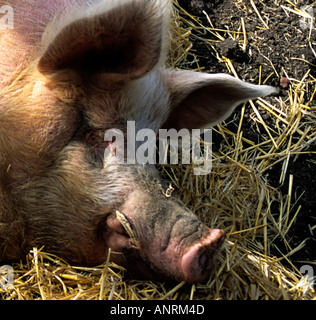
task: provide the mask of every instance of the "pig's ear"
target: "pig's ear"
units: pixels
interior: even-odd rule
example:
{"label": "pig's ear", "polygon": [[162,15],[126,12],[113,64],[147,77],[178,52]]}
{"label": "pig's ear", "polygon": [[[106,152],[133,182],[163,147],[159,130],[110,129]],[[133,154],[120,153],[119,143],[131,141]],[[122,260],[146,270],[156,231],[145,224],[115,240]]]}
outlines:
{"label": "pig's ear", "polygon": [[74,73],[84,76],[105,75],[101,78],[110,82],[125,81],[138,78],[152,70],[166,52],[168,47],[167,32],[169,20],[169,6],[167,0],[158,1],[154,0],[124,0],[120,1],[102,1],[82,12],[70,14],[49,26],[43,37],[43,53],[38,64],[39,71],[48,76],[56,74],[73,75]]}
{"label": "pig's ear", "polygon": [[232,112],[236,106],[252,98],[261,97],[271,94],[278,91],[276,88],[264,85],[260,86],[247,83],[225,74],[208,74],[189,71],[175,71],[165,70],[163,72],[170,94],[170,112],[168,117],[161,127],[166,129],[170,128],[181,129],[181,128],[194,129],[202,128],[208,126],[213,126],[219,123],[228,117]]}

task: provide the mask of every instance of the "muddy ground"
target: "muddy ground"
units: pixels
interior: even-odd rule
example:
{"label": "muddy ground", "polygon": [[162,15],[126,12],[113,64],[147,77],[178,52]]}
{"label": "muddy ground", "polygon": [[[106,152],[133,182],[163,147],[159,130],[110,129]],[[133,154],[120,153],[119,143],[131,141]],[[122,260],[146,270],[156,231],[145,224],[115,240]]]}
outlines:
{"label": "muddy ground", "polygon": [[[291,86],[291,81],[301,81],[308,72],[307,79],[311,80],[310,84],[306,84],[306,96],[307,100],[311,99],[315,89],[316,65],[316,39],[315,20],[305,19],[300,15],[285,8],[298,8],[304,10],[315,16],[316,12],[316,2],[311,0],[293,0],[294,7],[284,0],[215,0],[211,1],[191,0],[179,0],[179,4],[192,15],[199,18],[206,26],[208,23],[206,13],[216,29],[240,30],[241,18],[245,22],[247,37],[247,47],[243,49],[240,42],[235,41],[229,37],[220,41],[215,35],[209,34],[205,36],[215,41],[211,47],[203,41],[195,41],[192,50],[197,58],[199,67],[203,67],[211,72],[228,72],[225,63],[219,63],[218,55],[226,57],[231,60],[237,73],[240,78],[254,83],[263,82],[276,86],[281,86],[281,97],[286,98]],[[301,206],[297,219],[289,234],[293,248],[306,239],[306,246],[289,258],[298,267],[309,261],[316,261],[316,230],[310,230],[316,223],[316,158],[315,153],[308,153],[290,158],[284,183],[280,185],[279,180],[282,163],[274,166],[266,177],[269,184],[279,189],[285,194],[288,190],[289,174],[294,176],[294,187],[295,195],[292,200],[293,204],[293,214]],[[250,119],[251,107],[246,108],[245,120],[242,129],[245,137],[257,143],[261,143],[261,133],[246,119]],[[261,114],[267,125],[274,125],[271,116],[262,109]],[[234,113],[235,121],[226,120],[231,130],[237,130],[238,118]],[[316,146],[314,142],[307,151],[316,152]],[[282,241],[276,241],[276,246],[282,249]],[[309,106],[315,108],[316,102],[312,101]],[[215,144],[220,144],[219,140],[215,138]],[[313,21],[312,30],[309,26],[312,20]],[[276,250],[275,255],[281,255]],[[193,63],[192,68],[197,66]]]}

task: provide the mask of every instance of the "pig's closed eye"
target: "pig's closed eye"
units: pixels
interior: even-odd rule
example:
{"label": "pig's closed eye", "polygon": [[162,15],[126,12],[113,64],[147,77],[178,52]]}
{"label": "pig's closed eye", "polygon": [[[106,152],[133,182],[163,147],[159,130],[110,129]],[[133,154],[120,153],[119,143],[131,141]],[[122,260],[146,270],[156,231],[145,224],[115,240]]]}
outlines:
{"label": "pig's closed eye", "polygon": [[103,130],[99,130],[93,129],[88,131],[87,131],[85,135],[85,142],[89,147],[97,149],[99,148],[104,149],[108,147],[109,143],[115,142],[112,140],[113,141],[109,141],[105,140],[104,136],[104,132]]}
{"label": "pig's closed eye", "polygon": [[78,135],[80,142],[85,146],[87,159],[92,166],[102,168],[104,163],[104,159],[106,155],[106,150],[109,150],[110,155],[114,155],[113,151],[111,147],[112,143],[113,143],[115,139],[114,137],[111,142],[104,139],[104,130],[88,129]]}

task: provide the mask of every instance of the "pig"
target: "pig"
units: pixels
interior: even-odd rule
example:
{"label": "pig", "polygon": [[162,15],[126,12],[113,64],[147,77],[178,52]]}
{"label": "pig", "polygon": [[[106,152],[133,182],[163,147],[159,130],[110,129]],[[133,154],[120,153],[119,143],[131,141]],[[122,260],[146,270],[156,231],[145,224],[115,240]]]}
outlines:
{"label": "pig", "polygon": [[113,139],[104,140],[104,132],[115,127],[126,135],[127,121],[135,121],[136,131],[147,128],[156,132],[160,129],[194,129],[214,126],[230,115],[235,107],[251,98],[262,97],[276,92],[273,87],[250,84],[225,74],[211,74],[182,70],[172,70],[165,67],[168,59],[171,0],[12,0],[8,1],[0,0],[0,8],[11,8],[13,28],[0,27],[0,262],[8,262],[23,258],[34,247],[44,246],[45,250],[75,264],[94,266],[104,264],[109,255],[111,261],[123,266],[133,277],[141,279],[169,279],[191,283],[203,282],[210,278],[218,250],[225,239],[225,232],[213,226],[206,226],[173,194],[168,193],[168,185],[160,179],[155,164],[143,163],[126,164],[116,161],[117,148]]}

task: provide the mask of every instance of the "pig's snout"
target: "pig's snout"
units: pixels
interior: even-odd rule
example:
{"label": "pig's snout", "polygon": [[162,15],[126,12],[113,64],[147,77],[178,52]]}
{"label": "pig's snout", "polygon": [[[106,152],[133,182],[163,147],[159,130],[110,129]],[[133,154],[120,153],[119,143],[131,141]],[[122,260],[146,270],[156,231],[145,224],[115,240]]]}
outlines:
{"label": "pig's snout", "polygon": [[[225,238],[225,231],[218,229],[208,229],[204,226],[203,236],[199,238],[193,233],[184,237],[184,239],[195,238],[189,245],[190,240],[184,244],[177,236],[173,237],[167,233],[165,235],[168,239],[168,244],[161,246],[161,237],[157,235],[148,237],[144,235],[135,239],[131,235],[127,230],[127,223],[131,229],[135,229],[135,227],[124,214],[120,213],[124,218],[118,216],[117,211],[116,215],[112,215],[108,217],[107,222],[108,228],[107,241],[113,252],[124,252],[128,255],[128,259],[136,259],[133,268],[129,267],[130,272],[138,277],[151,279],[153,276],[152,271],[157,276],[156,271],[164,278],[171,278],[189,283],[198,283],[206,281],[210,277],[218,251]],[[115,255],[115,261],[124,265],[123,255]],[[150,265],[152,270],[147,269]],[[129,222],[123,222],[124,219]],[[180,229],[183,231],[184,226]],[[191,221],[192,225],[195,222]]]}
{"label": "pig's snout", "polygon": [[[148,274],[153,274],[153,278],[160,274],[162,279],[167,278],[190,283],[197,283],[206,281],[210,277],[218,251],[225,238],[225,231],[218,229],[211,229],[201,223],[194,214],[185,208],[179,201],[162,197],[159,191],[159,185],[149,186],[147,193],[141,190],[134,190],[126,200],[123,206],[109,217],[107,222],[110,229],[114,231],[108,240],[112,242],[107,244],[115,251],[122,251],[129,260],[134,259],[134,268],[131,273],[147,277]],[[123,235],[125,241],[120,241]],[[132,269],[129,264],[129,272]]]}
{"label": "pig's snout", "polygon": [[215,259],[219,248],[223,242],[225,238],[225,231],[218,229],[211,229],[208,235],[199,242],[189,247],[185,253],[182,257],[180,265],[182,273],[184,278],[183,280],[188,283],[195,283],[202,282],[206,281],[209,277],[214,264]]}

